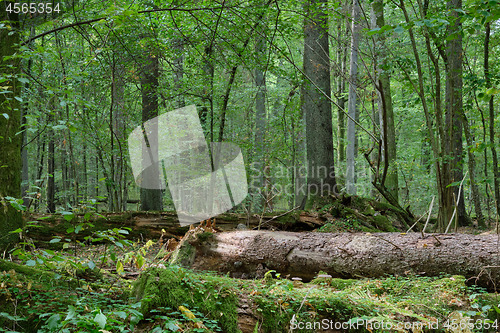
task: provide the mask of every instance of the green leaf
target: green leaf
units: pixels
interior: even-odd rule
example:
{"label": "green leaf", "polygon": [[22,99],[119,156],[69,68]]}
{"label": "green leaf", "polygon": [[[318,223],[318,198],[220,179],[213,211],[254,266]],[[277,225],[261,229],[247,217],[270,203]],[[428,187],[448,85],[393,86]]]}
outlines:
{"label": "green leaf", "polygon": [[57,243],[61,241],[61,239],[59,238],[55,238],[49,241],[51,242],[48,243]]}
{"label": "green leaf", "polygon": [[87,263],[87,265],[90,269],[94,269],[96,267],[95,263],[91,260]]}
{"label": "green leaf", "polygon": [[106,316],[100,311],[98,312],[100,313],[95,316],[94,321],[98,324],[101,329],[104,329],[106,324],[107,320]]}
{"label": "green leaf", "polygon": [[454,182],[448,185],[447,188],[450,187],[459,186],[461,182],[462,181],[458,181]]}
{"label": "green leaf", "polygon": [[144,265],[145,261],[143,256],[142,255],[138,255],[136,259],[136,265],[139,270]]}
{"label": "green leaf", "polygon": [[124,268],[122,263],[120,262],[122,261],[118,261],[116,265],[116,272],[119,274],[123,274],[124,272]]}
{"label": "green leaf", "polygon": [[71,212],[62,212],[62,214],[65,220],[69,222],[76,216]]}
{"label": "green leaf", "polygon": [[405,30],[402,26],[398,25],[395,29],[394,27],[394,31],[399,34],[403,33]]}
{"label": "green leaf", "polygon": [[5,119],[9,120],[9,115],[7,113],[3,113],[2,115]]}
{"label": "green leaf", "polygon": [[377,27],[378,28],[375,28],[371,30],[370,29],[367,33],[368,36],[371,36],[375,34],[379,34],[381,29]]}
{"label": "green leaf", "polygon": [[13,231],[8,232],[11,234],[15,233],[19,233],[22,232],[22,228],[19,228]]}
{"label": "green leaf", "polygon": [[23,101],[24,100],[20,97],[16,96],[14,98],[20,102],[22,103]]}
{"label": "green leaf", "polygon": [[76,310],[74,306],[70,305],[68,306],[68,310],[66,318],[64,319],[65,321],[73,319],[76,315]]}
{"label": "green leaf", "polygon": [[118,311],[113,313],[115,314],[115,315],[122,319],[126,319],[128,315],[127,314],[126,312],[122,311]]}
{"label": "green leaf", "polygon": [[30,266],[32,267],[36,265],[36,261],[34,260],[29,260],[26,262],[26,266]]}
{"label": "green leaf", "polygon": [[58,314],[53,314],[47,321],[48,328],[52,330],[56,329],[58,325],[58,323],[60,319],[60,315]]}

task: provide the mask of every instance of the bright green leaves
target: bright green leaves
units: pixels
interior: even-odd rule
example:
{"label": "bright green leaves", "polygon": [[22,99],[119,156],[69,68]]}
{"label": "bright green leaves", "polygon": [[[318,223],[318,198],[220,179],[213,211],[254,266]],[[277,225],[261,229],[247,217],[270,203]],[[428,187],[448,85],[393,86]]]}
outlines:
{"label": "bright green leaves", "polygon": [[372,29],[367,32],[367,35],[370,36],[377,34],[382,34],[387,31],[391,31],[394,30],[394,27],[390,25],[384,25],[383,27],[379,28],[379,27]]}
{"label": "bright green leaves", "polygon": [[500,89],[493,87],[491,87],[480,93],[478,94],[478,98],[486,102],[488,102],[493,96],[498,94],[499,92],[500,94]]}

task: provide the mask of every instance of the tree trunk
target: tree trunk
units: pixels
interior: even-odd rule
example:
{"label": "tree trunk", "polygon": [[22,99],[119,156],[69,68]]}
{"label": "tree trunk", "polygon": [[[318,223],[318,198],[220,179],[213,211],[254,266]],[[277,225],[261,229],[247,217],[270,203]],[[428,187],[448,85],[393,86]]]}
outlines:
{"label": "tree trunk", "polygon": [[330,66],[328,32],[328,14],[326,10],[327,0],[311,0],[305,3],[305,12],[308,13],[304,21],[304,44],[303,63],[306,80],[302,87],[302,110],[305,117],[306,131],[307,177],[307,190],[308,196],[323,196],[333,193],[337,193],[335,177],[333,149],[332,114],[330,99],[331,90],[330,81]]}
{"label": "tree trunk", "polygon": [[[340,70],[337,81],[337,96],[338,94],[337,102],[338,106],[337,111],[337,132],[338,142],[337,146],[338,154],[338,162],[344,162],[345,160],[345,119],[344,111],[346,99],[344,95],[345,91],[345,83],[346,81],[345,76],[347,65],[347,47],[345,47],[346,41],[342,39],[342,20],[338,20],[337,30],[338,28],[337,41],[337,65]],[[345,33],[344,37],[346,40],[349,32],[348,25],[349,19],[348,21],[347,8],[345,12],[346,19],[345,22]],[[344,6],[348,7],[346,2]]]}
{"label": "tree trunk", "polygon": [[356,153],[356,126],[354,121],[357,118],[356,101],[358,55],[359,35],[360,26],[359,21],[361,9],[358,0],[353,0],[352,17],[352,28],[351,47],[350,64],[349,85],[348,108],[348,112],[349,118],[347,122],[347,149],[346,156],[347,160],[346,181],[346,189],[347,193],[355,195],[356,191],[355,159]]}
{"label": "tree trunk", "polygon": [[[158,87],[159,67],[158,58],[154,55],[145,59],[145,64],[143,70],[141,81],[142,97],[142,121],[143,123],[158,116],[158,98],[157,91]],[[162,191],[159,183],[160,179],[160,172],[158,163],[153,163],[153,165],[143,172],[143,179],[152,184],[157,184],[156,188],[145,188],[141,187],[140,193],[141,201],[141,210],[148,211],[159,211],[163,209],[162,200]],[[157,126],[152,126],[151,131],[153,133],[148,133],[148,148],[143,150],[143,155],[148,156],[152,154],[152,161],[158,161],[158,130]]]}
{"label": "tree trunk", "polygon": [[500,282],[497,253],[497,235],[439,234],[431,234],[422,239],[420,233],[401,234],[397,233],[305,233],[258,231],[236,231],[234,232],[215,233],[209,241],[202,242],[195,236],[185,240],[177,250],[181,252],[184,246],[195,250],[191,258],[185,259],[182,263],[190,268],[211,271],[230,272],[233,277],[256,277],[270,270],[275,270],[279,273],[310,280],[321,270],[335,277],[346,278],[369,277],[375,278],[392,275],[424,274],[428,276],[438,276],[443,274],[462,275],[482,285],[490,287]]}
{"label": "tree trunk", "polygon": [[[445,136],[442,141],[446,158],[443,164],[444,174],[444,184],[447,186],[446,191],[446,200],[451,202],[454,207],[457,201],[456,213],[457,221],[459,226],[464,226],[469,223],[465,208],[464,191],[460,191],[460,198],[459,196],[459,185],[448,186],[451,184],[460,182],[463,177],[463,142],[462,144],[463,126],[461,115],[463,111],[462,90],[463,85],[462,78],[462,72],[463,54],[462,45],[461,26],[459,14],[456,10],[461,10],[462,6],[462,0],[450,0],[447,4],[450,14],[456,21],[450,27],[448,34],[454,38],[447,42],[446,55],[446,99]],[[445,221],[451,217],[446,215]]]}
{"label": "tree trunk", "polygon": [[[48,154],[47,159],[48,163],[47,170],[47,213],[54,213],[56,209],[55,202],[55,152],[54,131],[52,127],[54,120],[53,112],[51,110],[48,114],[47,121],[49,127],[48,132]],[[49,105],[53,108],[55,103],[51,100]]]}
{"label": "tree trunk", "polygon": [[257,60],[257,67],[255,70],[255,85],[257,89],[255,107],[255,118],[254,155],[253,170],[257,172],[252,178],[254,179],[252,183],[251,190],[252,194],[256,196],[254,201],[260,211],[265,208],[266,201],[265,200],[266,193],[264,184],[266,160],[265,147],[265,137],[267,120],[266,109],[266,75],[265,71],[266,61],[265,57],[266,53],[266,40],[261,34],[265,33],[265,28],[261,26],[260,33],[257,38],[255,49]]}
{"label": "tree trunk", "polygon": [[0,5],[0,21],[5,21],[9,20],[12,27],[4,26],[0,31],[0,71],[4,77],[14,76],[1,84],[7,86],[11,92],[3,95],[0,104],[0,203],[0,251],[2,252],[14,243],[18,237],[17,234],[10,234],[8,233],[23,226],[23,220],[20,212],[15,209],[6,201],[5,197],[21,198],[21,171],[22,167],[21,152],[22,137],[16,134],[20,129],[21,118],[20,103],[16,98],[20,97],[20,84],[15,77],[18,72],[19,58],[14,57],[8,60],[4,60],[4,57],[10,57],[16,52],[17,44],[19,43],[18,24],[18,17],[16,14],[7,12],[5,7],[9,2],[4,1]]}
{"label": "tree trunk", "polygon": [[471,190],[471,195],[475,210],[477,222],[479,227],[483,228],[485,225],[484,217],[482,212],[480,196],[479,189],[475,179],[476,166],[476,162],[474,152],[471,150],[474,144],[472,135],[470,131],[468,120],[464,112],[462,112],[462,118],[468,149],[467,147],[468,159],[468,168]]}
{"label": "tree trunk", "polygon": [[[491,95],[489,101],[489,130],[490,144],[492,155],[493,169],[494,187],[494,191],[496,206],[497,215],[500,215],[500,173],[498,167],[498,160],[495,142],[495,133],[494,124],[495,120],[494,107],[494,95]],[[486,25],[485,43],[484,56],[484,70],[486,86],[487,88],[491,88],[491,74],[489,71],[489,48],[491,28],[491,24],[489,21]]]}
{"label": "tree trunk", "polygon": [[[382,146],[381,153],[381,161],[383,161],[384,169],[381,180],[381,184],[387,188],[389,193],[394,197],[395,201],[399,201],[398,190],[398,173],[396,161],[396,135],[395,131],[393,107],[391,92],[389,72],[387,66],[385,47],[385,37],[381,35],[376,38],[376,46],[375,51],[377,54],[378,63],[377,64],[377,80],[376,84],[379,96],[378,103],[381,134],[381,142]],[[372,4],[373,10],[375,17],[375,26],[381,28],[385,25],[383,0],[375,0]]]}
{"label": "tree trunk", "polygon": [[124,77],[125,69],[119,56],[115,56],[113,69],[112,88],[112,143],[117,142],[117,147],[115,147],[112,161],[114,162],[112,167],[113,183],[113,200],[115,210],[120,211],[126,210],[126,204],[125,189],[126,185],[124,179],[124,173],[126,172],[124,150],[126,144],[125,125],[125,116],[124,112],[125,104],[125,84]]}

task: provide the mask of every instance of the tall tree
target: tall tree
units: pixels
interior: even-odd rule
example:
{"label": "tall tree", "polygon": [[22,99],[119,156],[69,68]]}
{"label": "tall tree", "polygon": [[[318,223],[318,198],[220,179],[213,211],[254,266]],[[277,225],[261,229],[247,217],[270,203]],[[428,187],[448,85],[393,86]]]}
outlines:
{"label": "tall tree", "polygon": [[[347,14],[349,6],[349,1],[346,1],[342,4],[345,20],[337,20],[337,65],[339,69],[339,72],[337,76],[337,102],[338,106],[337,111],[337,130],[338,144],[337,142],[338,158],[338,162],[344,162],[345,158],[345,119],[344,110],[346,99],[344,94],[345,92],[345,85],[346,81],[345,76],[347,65],[347,52],[348,48],[346,47],[349,30],[349,19]],[[342,26],[343,21],[345,26],[344,37],[342,37]]]}
{"label": "tall tree", "polygon": [[303,70],[307,80],[302,87],[302,110],[305,117],[306,130],[307,182],[308,195],[319,196],[334,192],[336,187],[334,167],[332,123],[332,113],[330,99],[330,62],[329,53],[327,0],[310,0],[305,3],[304,37]]}
{"label": "tall tree", "polygon": [[445,127],[445,138],[441,141],[444,145],[444,151],[447,157],[444,162],[444,182],[447,186],[446,195],[446,200],[443,213],[446,217],[445,221],[450,219],[453,214],[452,209],[458,201],[458,205],[455,209],[459,226],[468,225],[468,219],[465,207],[464,196],[458,185],[463,177],[463,121],[462,117],[463,109],[462,91],[463,83],[462,77],[463,73],[462,25],[460,21],[459,13],[462,9],[462,0],[449,0],[446,4],[452,20],[448,32],[448,41],[446,47],[446,92],[445,100],[446,104]]}
{"label": "tall tree", "polygon": [[[494,107],[494,95],[490,95],[488,103],[489,113],[489,133],[490,147],[492,155],[493,168],[494,188],[494,192],[495,200],[496,204],[497,214],[500,214],[500,173],[498,167],[498,159],[495,141],[495,133],[494,124],[495,120]],[[491,22],[487,22],[486,26],[484,48],[484,61],[483,65],[485,78],[486,87],[489,88],[492,86],[490,68],[489,63],[490,41],[491,27]]]}
{"label": "tall tree", "polygon": [[21,152],[22,136],[17,134],[20,129],[21,120],[20,94],[20,83],[17,78],[19,67],[19,58],[15,57],[16,46],[19,42],[18,23],[18,16],[14,13],[8,13],[6,9],[7,1],[2,1],[0,5],[0,21],[4,24],[0,31],[0,77],[7,80],[1,84],[7,88],[7,93],[3,94],[0,100],[0,211],[0,250],[6,250],[16,239],[18,235],[8,233],[23,226],[22,214],[11,206],[6,197],[21,198],[21,171],[22,167]]}
{"label": "tall tree", "polygon": [[[145,58],[145,62],[142,71],[141,83],[142,97],[142,121],[143,123],[158,116],[158,92],[159,64],[157,56],[152,54]],[[157,188],[141,188],[140,196],[141,198],[141,210],[148,211],[157,211],[162,210],[162,190]],[[147,133],[149,139],[147,143],[148,147],[143,153],[149,157],[153,155],[152,161],[158,161],[158,127],[153,125],[150,129],[151,133]],[[143,177],[155,184],[160,180],[160,169],[158,163],[153,162],[152,166],[145,170]]]}
{"label": "tall tree", "polygon": [[261,28],[257,37],[255,48],[257,60],[257,66],[254,72],[255,78],[255,85],[257,89],[255,105],[255,139],[254,144],[255,154],[254,158],[255,168],[257,170],[256,181],[254,184],[261,192],[256,202],[259,206],[262,206],[265,193],[264,189],[265,169],[266,164],[265,147],[265,136],[267,120],[266,109],[266,74],[265,70],[266,60],[266,41],[263,34],[265,33],[264,24],[261,24]]}
{"label": "tall tree", "polygon": [[[381,134],[381,157],[384,167],[380,182],[388,189],[388,191],[395,201],[398,201],[398,172],[396,162],[396,135],[394,121],[394,116],[389,73],[387,62],[387,55],[384,35],[381,34],[375,37],[376,43],[375,49],[377,60],[377,76],[376,84],[378,92],[378,104]],[[374,0],[372,4],[376,27],[380,28],[385,26],[384,11],[384,5],[382,0]]]}
{"label": "tall tree", "polygon": [[355,172],[356,142],[356,126],[355,122],[357,118],[356,100],[358,59],[359,35],[360,26],[359,21],[361,10],[358,0],[353,0],[352,15],[352,21],[351,25],[352,29],[351,42],[350,67],[349,82],[348,109],[349,118],[347,122],[347,147],[346,158],[347,162],[346,183],[346,191],[350,194],[356,194],[356,176]]}
{"label": "tall tree", "polygon": [[127,193],[126,186],[126,174],[124,150],[126,142],[125,119],[125,81],[124,79],[125,67],[119,56],[113,54],[112,76],[111,89],[111,105],[112,109],[110,113],[111,149],[113,153],[111,157],[111,177],[113,178],[111,196],[109,199],[109,204],[110,210],[126,210]]}

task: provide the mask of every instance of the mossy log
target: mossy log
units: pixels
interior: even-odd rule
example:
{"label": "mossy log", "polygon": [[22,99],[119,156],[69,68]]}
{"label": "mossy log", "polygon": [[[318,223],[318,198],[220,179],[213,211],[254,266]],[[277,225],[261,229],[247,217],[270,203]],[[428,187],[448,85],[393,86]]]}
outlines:
{"label": "mossy log", "polygon": [[344,278],[371,277],[381,277],[389,275],[413,275],[438,276],[442,274],[463,275],[471,282],[491,288],[500,284],[500,269],[498,253],[498,235],[438,234],[428,234],[423,239],[420,233],[304,233],[257,231],[238,231],[236,232],[215,233],[212,237],[200,237],[206,233],[193,234],[180,245],[178,252],[187,251],[189,255],[175,257],[183,259],[179,263],[190,268],[231,273],[232,277],[245,278],[258,277],[269,270],[309,280],[321,270],[335,277]]}

